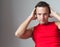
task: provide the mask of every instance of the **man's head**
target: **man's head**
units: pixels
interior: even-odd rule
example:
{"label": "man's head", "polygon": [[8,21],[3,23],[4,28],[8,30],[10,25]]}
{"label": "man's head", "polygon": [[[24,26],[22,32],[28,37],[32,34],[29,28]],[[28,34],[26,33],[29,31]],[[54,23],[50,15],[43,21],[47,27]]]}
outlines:
{"label": "man's head", "polygon": [[48,22],[48,17],[49,19],[50,13],[51,13],[49,4],[43,1],[41,1],[34,7],[36,8],[35,12],[38,20],[40,22],[38,23],[45,24]]}

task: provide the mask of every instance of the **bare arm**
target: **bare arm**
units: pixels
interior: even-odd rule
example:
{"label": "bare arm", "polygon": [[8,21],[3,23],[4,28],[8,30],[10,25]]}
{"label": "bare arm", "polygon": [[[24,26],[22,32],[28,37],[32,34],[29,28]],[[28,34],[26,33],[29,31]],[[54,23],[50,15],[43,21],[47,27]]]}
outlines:
{"label": "bare arm", "polygon": [[56,13],[55,11],[51,10],[51,12],[52,16],[56,18],[56,20],[57,18],[59,22],[60,20],[60,14]]}
{"label": "bare arm", "polygon": [[34,8],[30,16],[21,24],[15,33],[15,37],[16,36],[19,38],[24,38],[22,39],[26,38],[25,39],[30,37],[32,34],[33,29],[32,31],[33,28],[31,28],[27,29],[28,26],[30,22],[34,19],[35,19],[34,10],[35,10]]}
{"label": "bare arm", "polygon": [[52,10],[51,9],[52,16],[53,16],[57,19],[59,20],[54,23],[57,25],[60,31],[60,14],[57,13]]}
{"label": "bare arm", "polygon": [[30,38],[32,37],[33,29],[33,27],[26,29],[25,33],[20,36],[19,38],[25,39]]}

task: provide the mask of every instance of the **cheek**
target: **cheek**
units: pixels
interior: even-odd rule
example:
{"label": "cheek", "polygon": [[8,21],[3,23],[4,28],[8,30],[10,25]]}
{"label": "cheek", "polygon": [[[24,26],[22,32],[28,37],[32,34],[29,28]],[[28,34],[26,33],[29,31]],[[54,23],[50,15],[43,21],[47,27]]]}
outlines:
{"label": "cheek", "polygon": [[42,17],[38,16],[40,15],[36,15],[36,16],[38,19]]}
{"label": "cheek", "polygon": [[49,17],[50,16],[45,16],[45,19],[48,19]]}
{"label": "cheek", "polygon": [[40,21],[41,19],[41,17],[39,16],[37,16],[37,20]]}

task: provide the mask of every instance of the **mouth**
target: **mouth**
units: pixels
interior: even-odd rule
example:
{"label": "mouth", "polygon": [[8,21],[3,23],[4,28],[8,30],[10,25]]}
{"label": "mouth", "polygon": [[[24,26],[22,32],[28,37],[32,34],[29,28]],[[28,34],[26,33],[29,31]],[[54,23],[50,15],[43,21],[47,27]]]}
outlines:
{"label": "mouth", "polygon": [[44,18],[42,21],[43,22],[45,22]]}

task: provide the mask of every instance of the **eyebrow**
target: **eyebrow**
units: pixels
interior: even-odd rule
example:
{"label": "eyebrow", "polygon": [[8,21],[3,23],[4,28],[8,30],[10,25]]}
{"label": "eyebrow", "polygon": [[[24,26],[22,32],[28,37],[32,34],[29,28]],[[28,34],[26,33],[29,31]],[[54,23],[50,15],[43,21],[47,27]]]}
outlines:
{"label": "eyebrow", "polygon": [[[49,13],[45,13],[43,14],[47,14]],[[42,13],[37,13],[40,14]]]}

